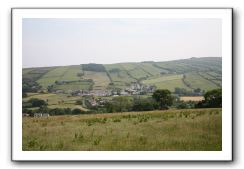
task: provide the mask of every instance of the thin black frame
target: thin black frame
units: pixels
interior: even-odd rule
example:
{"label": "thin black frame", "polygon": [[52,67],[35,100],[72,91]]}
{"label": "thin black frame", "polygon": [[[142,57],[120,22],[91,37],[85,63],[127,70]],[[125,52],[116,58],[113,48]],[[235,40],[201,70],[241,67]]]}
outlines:
{"label": "thin black frame", "polygon": [[[151,8],[145,7],[83,7],[85,8],[79,7],[72,7],[68,8],[62,7],[13,7],[15,8],[11,8],[11,23],[10,21],[11,27],[11,40],[10,44],[11,64],[11,161],[14,162],[92,162],[101,163],[111,162],[109,163],[116,162],[121,162],[126,163],[130,162],[137,163],[143,163],[168,162],[185,162],[183,163],[192,162],[209,162],[213,163],[224,162],[233,162],[234,160],[234,135],[234,108],[233,104],[235,103],[234,100],[234,87],[233,89],[234,81],[234,60],[234,27],[234,9],[230,7],[231,8],[221,7],[212,7],[214,8],[206,7],[208,8],[200,7],[193,7],[189,8],[173,7],[164,8],[158,7],[149,7]],[[13,72],[13,10],[15,10],[16,9],[227,9],[231,10],[231,43],[231,52],[232,56],[231,61],[232,70],[231,74],[232,86],[231,93],[232,91],[232,106],[231,104],[232,113],[231,111],[232,116],[231,123],[232,121],[231,130],[232,134],[231,145],[232,149],[231,150],[231,160],[142,160],[144,161],[138,160],[65,160],[61,161],[57,160],[13,160],[13,140],[12,142],[13,136],[13,96],[14,98],[13,89],[13,77],[14,79]]]}

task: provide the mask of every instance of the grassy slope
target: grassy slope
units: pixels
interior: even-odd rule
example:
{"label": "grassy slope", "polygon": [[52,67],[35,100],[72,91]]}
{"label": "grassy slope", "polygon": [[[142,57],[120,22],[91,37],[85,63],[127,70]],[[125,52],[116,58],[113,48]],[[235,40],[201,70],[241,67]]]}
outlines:
{"label": "grassy slope", "polygon": [[108,114],[69,116],[57,116],[46,118],[23,118],[23,150],[73,150],[77,151],[88,150],[172,150],[176,150],[183,151],[188,150],[199,151],[203,150],[214,151],[221,151],[222,147],[222,125],[221,121],[222,117],[221,109],[196,109],[194,110],[173,110],[163,111],[141,112],[118,113]]}
{"label": "grassy slope", "polygon": [[59,80],[69,81],[80,80],[80,77],[77,76],[77,73],[81,73],[82,72],[81,67],[80,65],[77,65],[73,66],[69,66],[65,73],[63,75]]}
{"label": "grassy slope", "polygon": [[54,69],[53,69],[47,73],[42,76],[37,82],[41,84],[40,85],[44,88],[46,88],[46,87],[55,83],[55,81],[60,80],[61,78],[65,73],[68,69],[68,67],[58,67]]}
{"label": "grassy slope", "polygon": [[100,89],[102,90],[106,89],[110,82],[110,80],[105,72],[100,72],[88,71],[84,71],[84,75],[85,74],[83,78],[86,79],[93,79],[94,83],[93,88],[94,90],[98,90]]}
{"label": "grassy slope", "polygon": [[[65,80],[67,81],[72,80],[89,79],[93,79],[94,83],[93,87],[98,90],[102,89],[111,88],[125,88],[129,86],[131,82],[137,82],[139,81],[146,84],[153,84],[162,89],[166,88],[172,91],[177,87],[184,88],[190,90],[182,81],[182,78],[176,79],[163,80],[165,76],[160,73],[166,73],[171,77],[186,75],[186,82],[190,83],[192,88],[200,88],[206,90],[217,88],[221,85],[222,78],[221,75],[221,58],[194,58],[192,59],[188,59],[164,62],[123,63],[113,64],[105,64],[104,66],[108,73],[103,72],[99,72],[85,71],[85,75],[82,77],[78,77],[77,74],[82,72],[81,65],[60,67],[48,68],[47,71],[43,68],[29,69],[23,69],[23,77],[28,77],[32,78],[37,76],[37,82],[41,84],[45,88],[50,85],[54,84],[55,80]],[[55,89],[69,90],[70,89],[76,90],[79,89],[88,89],[92,87],[92,84],[85,83],[81,82],[82,83],[73,83],[64,85],[54,86]],[[35,74],[40,71],[44,71],[44,74]],[[113,82],[113,86],[108,85],[111,82]],[[196,72],[200,72],[197,76]],[[117,72],[112,70],[117,69]],[[155,78],[155,81],[151,80]]]}
{"label": "grassy slope", "polygon": [[207,91],[208,90],[214,89],[219,87],[218,86],[210,81],[205,79],[200,76],[195,72],[189,72],[191,73],[186,73],[186,80],[185,78],[186,82],[187,82],[192,85],[191,86],[191,87],[196,88],[200,88]]}
{"label": "grassy slope", "polygon": [[183,76],[182,74],[173,74],[171,75],[166,75],[160,76],[158,75],[143,81],[144,84],[149,84],[154,85],[159,89],[167,89],[171,91],[172,92],[174,91],[176,87],[184,88],[188,90],[190,90],[190,88],[189,88],[184,84],[182,80]]}

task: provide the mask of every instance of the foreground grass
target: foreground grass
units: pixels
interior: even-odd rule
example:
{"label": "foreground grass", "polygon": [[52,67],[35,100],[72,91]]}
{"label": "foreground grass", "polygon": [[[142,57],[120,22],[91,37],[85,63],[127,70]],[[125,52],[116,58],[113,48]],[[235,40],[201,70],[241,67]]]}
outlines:
{"label": "foreground grass", "polygon": [[137,112],[120,113],[72,116],[59,116],[44,118],[23,118],[23,150],[46,151],[53,151],[57,150],[64,151],[105,150],[127,150],[131,151],[138,150],[147,150],[196,151],[221,151],[222,147],[222,116],[221,109],[195,109],[191,110],[175,110],[159,111]]}

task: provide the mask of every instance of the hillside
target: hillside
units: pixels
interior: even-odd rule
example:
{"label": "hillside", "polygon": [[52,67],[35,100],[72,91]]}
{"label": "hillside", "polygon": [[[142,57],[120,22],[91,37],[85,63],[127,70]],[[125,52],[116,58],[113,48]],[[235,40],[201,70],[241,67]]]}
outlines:
{"label": "hillside", "polygon": [[187,90],[193,90],[199,88],[202,90],[209,90],[221,87],[222,83],[222,58],[218,57],[210,57],[208,58],[195,58],[178,60],[161,62],[152,62],[154,61],[131,63],[101,64],[86,64],[67,66],[32,68],[27,68],[23,69],[23,81],[30,83],[36,83],[40,85],[42,90],[52,89],[56,91],[60,90],[66,92],[72,90],[90,90],[99,91],[119,89],[124,89],[131,86],[132,84],[149,85],[154,85],[158,89],[168,89],[175,92],[175,88],[183,88]]}

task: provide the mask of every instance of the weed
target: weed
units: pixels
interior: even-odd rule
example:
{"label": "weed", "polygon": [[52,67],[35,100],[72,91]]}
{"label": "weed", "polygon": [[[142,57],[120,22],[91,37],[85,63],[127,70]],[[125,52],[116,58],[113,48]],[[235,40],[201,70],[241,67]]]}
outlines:
{"label": "weed", "polygon": [[147,142],[147,138],[144,136],[140,136],[139,139],[140,144],[145,145]]}
{"label": "weed", "polygon": [[56,146],[56,147],[58,150],[62,150],[64,147],[64,143],[63,142],[59,142]]}
{"label": "weed", "polygon": [[42,122],[41,125],[42,127],[46,127],[47,126],[47,122]]}
{"label": "weed", "polygon": [[36,138],[32,138],[28,143],[28,147],[31,148],[35,148],[33,147],[37,146],[38,143]]}
{"label": "weed", "polygon": [[97,145],[100,144],[101,140],[102,140],[102,136],[97,137],[94,141],[93,144],[93,145]]}
{"label": "weed", "polygon": [[129,131],[126,136],[126,138],[129,138],[130,135]]}
{"label": "weed", "polygon": [[114,122],[121,122],[121,119],[117,118],[112,121]]}

